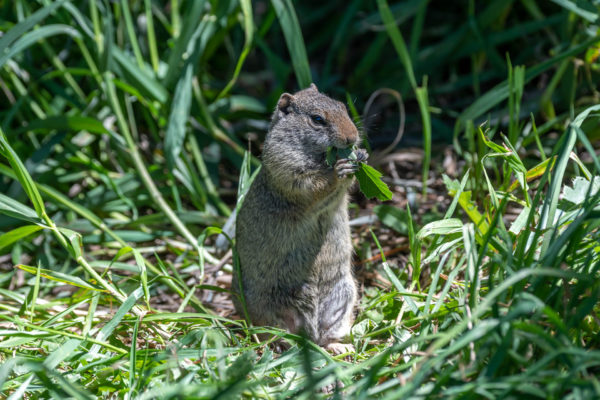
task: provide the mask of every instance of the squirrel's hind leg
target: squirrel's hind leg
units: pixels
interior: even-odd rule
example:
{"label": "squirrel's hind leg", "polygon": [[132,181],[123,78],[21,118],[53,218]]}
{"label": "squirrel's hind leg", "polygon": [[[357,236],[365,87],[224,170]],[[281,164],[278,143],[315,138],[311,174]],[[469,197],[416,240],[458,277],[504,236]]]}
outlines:
{"label": "squirrel's hind leg", "polygon": [[[335,343],[339,344],[349,337],[351,328],[354,318],[354,306],[356,302],[357,294],[355,283],[351,275],[338,281],[323,299],[320,305],[319,321],[320,341],[322,346],[326,346]],[[336,353],[335,349],[331,349]]]}

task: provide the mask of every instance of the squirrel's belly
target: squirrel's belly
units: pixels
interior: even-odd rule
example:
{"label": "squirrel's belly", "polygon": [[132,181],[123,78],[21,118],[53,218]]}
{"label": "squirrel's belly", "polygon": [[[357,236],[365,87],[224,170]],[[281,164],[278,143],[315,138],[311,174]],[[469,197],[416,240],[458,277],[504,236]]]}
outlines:
{"label": "squirrel's belly", "polygon": [[[336,286],[339,281],[353,282],[351,268],[352,246],[345,200],[330,210],[310,213],[274,201],[274,196],[265,189],[260,174],[251,188],[238,216],[236,234],[237,248],[241,266],[241,283],[235,276],[233,291],[238,292],[241,285],[250,319],[254,324],[281,326],[294,331],[295,324],[285,319],[296,312],[303,316],[299,319],[311,323],[316,341],[321,319],[325,317],[320,313],[326,311],[321,305],[330,292],[326,285]],[[336,324],[335,330],[348,331],[347,312],[341,314],[344,323]],[[356,296],[354,285],[351,294],[344,302],[351,310],[354,305]],[[236,301],[236,309],[243,315],[240,304]]]}

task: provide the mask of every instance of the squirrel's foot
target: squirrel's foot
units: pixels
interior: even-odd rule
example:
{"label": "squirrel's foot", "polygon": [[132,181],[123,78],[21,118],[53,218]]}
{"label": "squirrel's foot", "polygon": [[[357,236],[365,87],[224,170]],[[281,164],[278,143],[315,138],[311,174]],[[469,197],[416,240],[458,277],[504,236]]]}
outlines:
{"label": "squirrel's foot", "polygon": [[272,349],[275,353],[280,354],[290,349],[291,347],[290,343],[281,338],[272,343]]}
{"label": "squirrel's foot", "polygon": [[333,343],[326,344],[325,349],[330,352],[334,355],[339,355],[349,353],[354,353],[355,351],[355,347],[351,344],[345,343],[333,342]]}
{"label": "squirrel's foot", "polygon": [[334,168],[338,178],[342,179],[352,175],[358,170],[358,162],[348,159],[341,159],[336,162]]}

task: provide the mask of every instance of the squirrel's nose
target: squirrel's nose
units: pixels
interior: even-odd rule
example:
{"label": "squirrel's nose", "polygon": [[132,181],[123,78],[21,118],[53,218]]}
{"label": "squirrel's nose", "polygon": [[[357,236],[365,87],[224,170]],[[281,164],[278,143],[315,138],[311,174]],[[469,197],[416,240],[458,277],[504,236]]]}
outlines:
{"label": "squirrel's nose", "polygon": [[347,145],[349,146],[355,144],[358,138],[358,136],[356,135],[351,135],[353,134],[346,136],[346,138],[345,140]]}

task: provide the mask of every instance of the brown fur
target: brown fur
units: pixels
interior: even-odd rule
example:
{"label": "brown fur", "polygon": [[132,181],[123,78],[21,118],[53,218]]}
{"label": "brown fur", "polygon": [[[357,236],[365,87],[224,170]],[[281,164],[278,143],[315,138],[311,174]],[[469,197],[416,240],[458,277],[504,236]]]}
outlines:
{"label": "brown fur", "polygon": [[[327,146],[345,148],[356,143],[359,135],[343,104],[320,93],[314,84],[309,88],[293,94],[284,93],[279,99],[264,146],[262,168],[248,192],[237,218],[236,238],[241,264],[241,283],[249,317],[254,325],[268,325],[284,328],[294,333],[303,332],[313,341],[323,346],[338,342],[348,335],[353,321],[353,309],[357,300],[357,291],[351,268],[352,248],[347,209],[347,191],[353,181],[351,175],[355,168],[348,160],[339,160],[333,168],[325,163]],[[232,286],[236,292],[239,287],[239,282],[234,275]],[[323,117],[324,123],[314,122],[313,116]],[[241,304],[236,300],[236,309],[243,316]]]}

